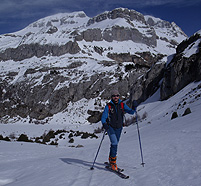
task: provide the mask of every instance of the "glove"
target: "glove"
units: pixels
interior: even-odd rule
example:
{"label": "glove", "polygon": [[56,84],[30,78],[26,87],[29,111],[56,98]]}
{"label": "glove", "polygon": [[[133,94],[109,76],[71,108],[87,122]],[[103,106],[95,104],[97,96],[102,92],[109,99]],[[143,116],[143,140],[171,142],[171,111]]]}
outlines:
{"label": "glove", "polygon": [[103,126],[104,129],[107,130],[109,129],[109,127],[108,123],[104,123]]}
{"label": "glove", "polygon": [[136,111],[138,104],[136,100],[133,100],[132,104],[132,108],[136,113]]}

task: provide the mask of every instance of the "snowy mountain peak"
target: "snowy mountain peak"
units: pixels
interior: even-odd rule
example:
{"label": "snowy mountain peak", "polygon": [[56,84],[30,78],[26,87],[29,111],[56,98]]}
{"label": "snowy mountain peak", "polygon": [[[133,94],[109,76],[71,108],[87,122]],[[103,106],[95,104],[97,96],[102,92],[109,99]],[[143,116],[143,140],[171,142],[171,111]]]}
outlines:
{"label": "snowy mountain peak", "polygon": [[[131,41],[135,44],[144,44],[153,48],[157,47],[160,48],[165,48],[161,44],[173,48],[184,39],[186,39],[186,36],[181,29],[174,24],[171,24],[158,18],[150,17],[152,16],[147,17],[136,11],[125,8],[118,8],[111,11],[107,11],[92,18],[90,18],[82,11],[70,13],[61,13],[43,18],[31,24],[22,30],[11,34],[5,34],[0,37],[1,46],[0,51],[4,51],[8,48],[17,48],[23,45],[39,44],[40,45],[55,45],[59,46],[64,45],[70,42],[76,42],[80,49],[75,52],[82,50],[84,45],[89,45],[89,42],[97,41],[99,42],[98,47],[108,48],[107,45],[116,41],[120,42],[127,41]],[[110,42],[105,45],[102,41]],[[134,51],[128,51],[132,53]]]}

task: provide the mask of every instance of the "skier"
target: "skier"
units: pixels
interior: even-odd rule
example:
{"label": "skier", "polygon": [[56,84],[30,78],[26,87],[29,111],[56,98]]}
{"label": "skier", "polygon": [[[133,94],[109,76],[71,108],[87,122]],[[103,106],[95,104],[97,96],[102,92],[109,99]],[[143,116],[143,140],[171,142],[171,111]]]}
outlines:
{"label": "skier", "polygon": [[101,119],[102,125],[103,123],[103,128],[107,131],[111,143],[109,157],[109,163],[112,169],[113,170],[117,171],[118,170],[116,162],[117,156],[117,150],[118,144],[121,134],[123,126],[123,122],[124,112],[128,113],[133,115],[135,113],[135,109],[133,105],[131,110],[125,103],[123,103],[119,98],[119,94],[118,90],[112,90],[111,93],[111,101],[106,105],[103,113]]}

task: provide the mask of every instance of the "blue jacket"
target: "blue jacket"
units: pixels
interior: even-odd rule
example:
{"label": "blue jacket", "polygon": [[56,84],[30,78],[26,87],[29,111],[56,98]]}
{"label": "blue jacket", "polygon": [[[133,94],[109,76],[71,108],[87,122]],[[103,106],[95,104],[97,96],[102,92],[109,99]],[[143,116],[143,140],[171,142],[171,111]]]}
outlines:
{"label": "blue jacket", "polygon": [[[120,103],[123,102],[119,99],[117,107],[112,101],[111,99],[110,103],[115,110],[114,112],[109,114],[109,109],[108,104],[106,105],[103,113],[101,119],[102,124],[107,123],[109,120],[109,125],[115,128],[119,128],[123,126],[123,114],[120,108],[121,108],[121,107]],[[133,115],[134,114],[135,110],[130,109],[125,103],[124,105],[124,112],[128,113]]]}

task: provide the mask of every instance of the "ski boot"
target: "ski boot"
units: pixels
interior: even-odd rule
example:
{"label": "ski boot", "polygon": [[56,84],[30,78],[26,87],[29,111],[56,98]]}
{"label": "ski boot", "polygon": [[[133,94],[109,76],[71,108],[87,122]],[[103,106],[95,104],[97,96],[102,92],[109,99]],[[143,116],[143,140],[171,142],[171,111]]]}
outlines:
{"label": "ski boot", "polygon": [[109,161],[111,169],[115,171],[118,171],[118,168],[116,162],[116,158],[118,157],[113,157],[109,156]]}

